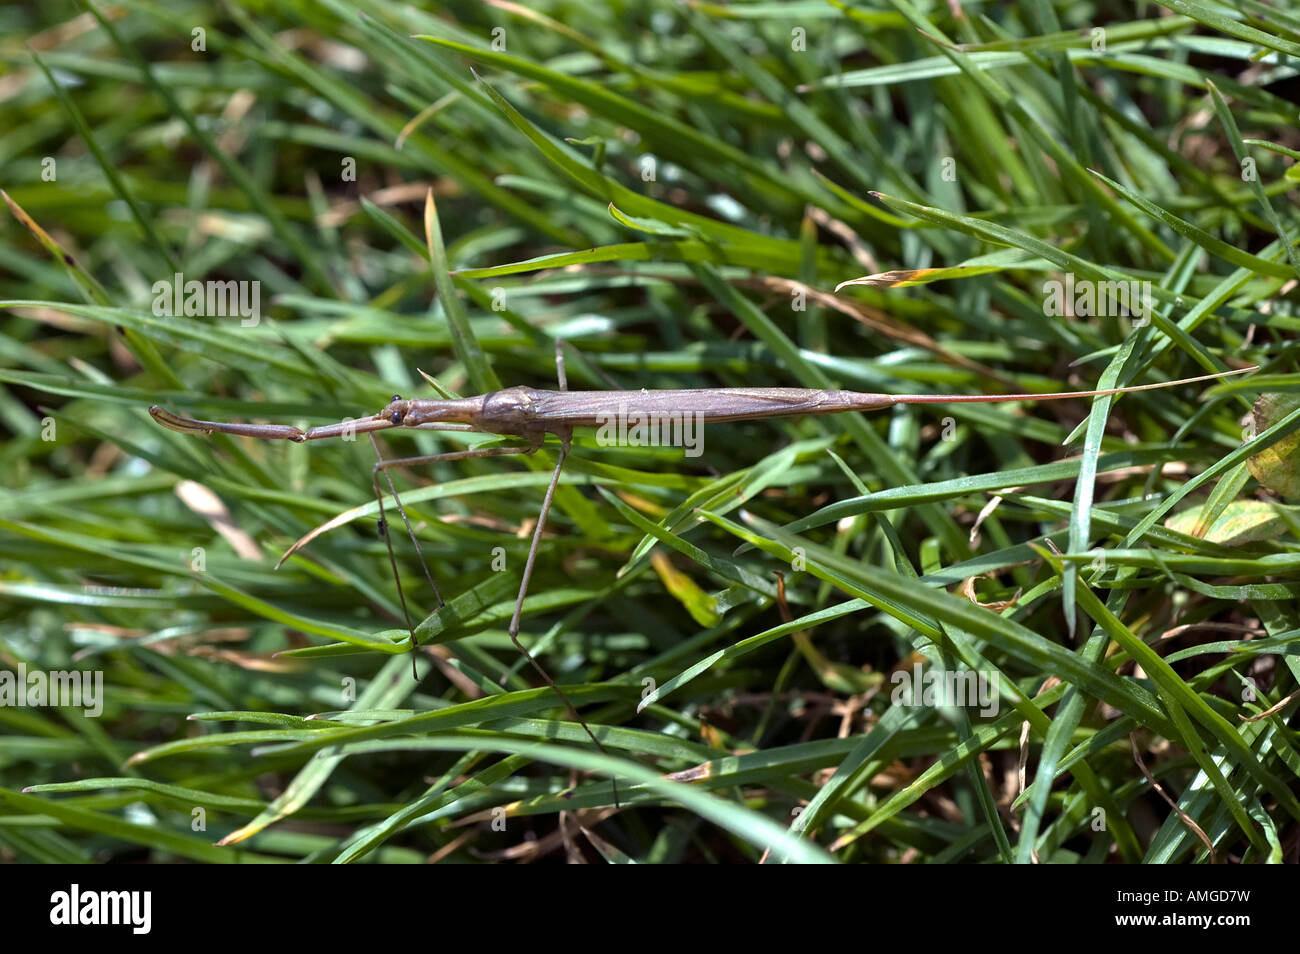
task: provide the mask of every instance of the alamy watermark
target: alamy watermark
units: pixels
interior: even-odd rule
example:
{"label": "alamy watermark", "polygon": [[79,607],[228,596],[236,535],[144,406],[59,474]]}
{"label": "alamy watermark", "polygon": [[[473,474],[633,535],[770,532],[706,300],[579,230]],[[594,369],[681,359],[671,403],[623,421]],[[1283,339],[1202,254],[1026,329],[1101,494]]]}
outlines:
{"label": "alamy watermark", "polygon": [[1154,304],[1151,281],[1111,281],[1077,280],[1072,273],[1065,273],[1063,281],[1052,279],[1043,284],[1044,302],[1042,307],[1046,316],[1099,317],[1139,317],[1138,328],[1150,322]]}
{"label": "alamy watermark", "polygon": [[255,327],[260,321],[260,281],[212,280],[202,282],[195,280],[185,281],[183,274],[177,271],[170,280],[159,280],[150,287],[154,297],[151,310],[155,316],[220,318],[225,317],[239,317],[243,327]]}
{"label": "alamy watermark", "polygon": [[689,412],[630,411],[625,403],[620,403],[616,412],[601,412],[596,415],[597,425],[596,441],[599,446],[629,446],[638,447],[661,446],[677,446],[685,448],[685,457],[699,457],[703,452],[704,415],[701,411]]}
{"label": "alamy watermark", "polygon": [[119,925],[131,926],[133,934],[148,934],[151,930],[152,892],[147,890],[98,891],[81,889],[79,884],[73,883],[68,891],[56,891],[51,896],[50,924],[65,926],[85,925],[90,926]]}
{"label": "alamy watermark", "polygon": [[0,670],[0,706],[82,708],[85,715],[93,718],[101,715],[103,708],[103,670],[87,671],[59,671],[28,670],[25,663],[20,663],[16,673],[8,670]]}
{"label": "alamy watermark", "polygon": [[889,677],[894,687],[890,697],[893,705],[912,707],[960,706],[966,708],[977,708],[981,716],[988,717],[997,716],[1000,706],[997,671],[948,670],[935,667],[926,669],[918,662],[909,670],[897,670]]}

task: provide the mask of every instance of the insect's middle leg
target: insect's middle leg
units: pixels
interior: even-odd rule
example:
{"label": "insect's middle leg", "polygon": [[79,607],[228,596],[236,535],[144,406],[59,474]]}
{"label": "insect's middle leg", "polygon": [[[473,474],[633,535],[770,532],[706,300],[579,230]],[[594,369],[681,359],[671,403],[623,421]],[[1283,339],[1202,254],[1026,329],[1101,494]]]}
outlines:
{"label": "insect's middle leg", "polygon": [[[525,647],[518,638],[523,607],[547,518],[558,484],[562,469],[571,447],[571,430],[560,434],[561,444],[555,469],[550,480],[539,514],[524,567],[520,587],[511,621],[508,628],[508,634],[516,649],[557,695],[573,720],[579,724],[602,754],[609,754],[586,722],[578,713],[568,696]],[[557,360],[561,385],[565,384],[562,359],[557,344]],[[619,805],[617,781],[612,779],[614,804]]]}
{"label": "insect's middle leg", "polygon": [[542,443],[540,437],[527,447],[508,447],[476,448],[431,455],[389,459],[384,459],[372,434],[371,438],[378,460],[372,470],[372,484],[378,504],[381,532],[384,537],[404,619],[410,633],[413,676],[418,680],[418,672],[415,666],[415,653],[418,646],[414,628],[401,583],[390,533],[388,532],[385,506],[378,476],[382,473],[419,560],[426,579],[435,595],[439,609],[445,604],[429,570],[421,548],[389,472],[394,467],[413,466],[473,458],[535,453]]}

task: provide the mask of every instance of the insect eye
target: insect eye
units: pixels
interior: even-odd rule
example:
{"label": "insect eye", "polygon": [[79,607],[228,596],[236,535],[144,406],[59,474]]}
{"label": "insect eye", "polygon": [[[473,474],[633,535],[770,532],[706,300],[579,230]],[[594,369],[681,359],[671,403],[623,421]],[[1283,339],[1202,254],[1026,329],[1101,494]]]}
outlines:
{"label": "insect eye", "polygon": [[394,395],[392,398],[392,402],[398,402],[402,400],[401,396],[399,395]]}
{"label": "insect eye", "polygon": [[402,411],[396,409],[391,416],[391,422],[395,425],[399,425],[402,423],[403,415]]}

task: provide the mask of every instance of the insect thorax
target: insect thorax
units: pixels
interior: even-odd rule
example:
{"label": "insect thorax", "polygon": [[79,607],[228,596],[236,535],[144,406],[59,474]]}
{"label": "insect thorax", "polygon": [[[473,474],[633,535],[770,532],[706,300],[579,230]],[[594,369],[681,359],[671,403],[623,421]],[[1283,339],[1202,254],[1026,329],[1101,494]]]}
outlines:
{"label": "insect thorax", "polygon": [[533,388],[525,386],[516,386],[489,393],[483,396],[482,408],[476,426],[478,430],[505,435],[532,437],[540,433],[536,421],[536,407],[538,392]]}

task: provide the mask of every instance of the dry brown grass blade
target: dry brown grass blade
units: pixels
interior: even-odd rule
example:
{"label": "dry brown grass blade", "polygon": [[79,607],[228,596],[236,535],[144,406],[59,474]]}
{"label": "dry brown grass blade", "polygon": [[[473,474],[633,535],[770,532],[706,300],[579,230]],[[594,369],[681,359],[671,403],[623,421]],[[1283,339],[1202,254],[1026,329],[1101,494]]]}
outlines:
{"label": "dry brown grass blade", "polygon": [[1130,740],[1133,757],[1139,769],[1153,788],[1169,805],[1188,829],[1194,833],[1205,846],[1210,856],[1211,864],[1217,864],[1217,856],[1210,840],[1202,828],[1168,795],[1143,762],[1140,755],[1135,736],[1131,733]]}

